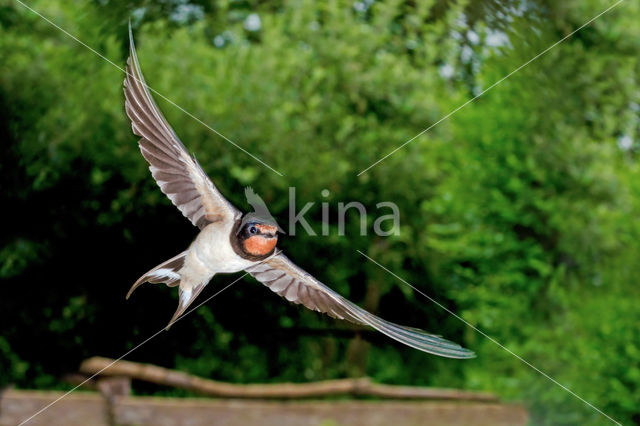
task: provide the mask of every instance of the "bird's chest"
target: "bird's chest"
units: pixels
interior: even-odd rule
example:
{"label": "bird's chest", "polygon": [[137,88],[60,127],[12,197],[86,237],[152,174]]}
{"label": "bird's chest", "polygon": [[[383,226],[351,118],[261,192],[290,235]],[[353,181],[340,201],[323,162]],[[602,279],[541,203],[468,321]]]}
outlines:
{"label": "bird's chest", "polygon": [[213,273],[226,273],[237,272],[245,269],[255,263],[255,262],[240,257],[233,249],[231,245],[230,237],[234,223],[218,222],[209,225],[203,229],[192,244],[190,250],[195,258]]}

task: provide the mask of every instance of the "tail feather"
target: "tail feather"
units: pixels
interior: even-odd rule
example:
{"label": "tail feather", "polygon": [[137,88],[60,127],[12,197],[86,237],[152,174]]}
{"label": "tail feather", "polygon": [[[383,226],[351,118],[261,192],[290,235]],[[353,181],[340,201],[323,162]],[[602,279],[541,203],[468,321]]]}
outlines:
{"label": "tail feather", "polygon": [[192,287],[185,287],[183,290],[183,285],[179,286],[179,304],[177,309],[170,321],[166,327],[166,331],[170,328],[185,311],[197,297],[209,281],[202,283],[198,284]]}
{"label": "tail feather", "polygon": [[173,287],[178,285],[180,281],[179,271],[183,267],[186,254],[186,251],[185,251],[153,268],[147,272],[135,282],[126,295],[126,299],[129,299],[134,290],[145,282],[156,283],[164,283],[168,286]]}

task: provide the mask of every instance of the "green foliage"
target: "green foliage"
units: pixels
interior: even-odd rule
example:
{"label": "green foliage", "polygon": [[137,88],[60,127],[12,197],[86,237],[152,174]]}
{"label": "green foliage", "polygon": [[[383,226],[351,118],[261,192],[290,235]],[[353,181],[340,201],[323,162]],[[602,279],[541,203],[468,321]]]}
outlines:
{"label": "green foliage", "polygon": [[[297,208],[314,201],[309,218],[317,234],[321,229],[320,202],[327,202],[335,219],[339,202],[359,201],[367,206],[371,230],[378,201],[394,201],[401,211],[401,235],[386,238],[359,236],[359,217],[350,213],[345,239],[332,224],[328,236],[284,238],[282,246],[303,267],[346,296],[386,318],[430,330],[475,350],[479,358],[463,362],[432,357],[287,304],[251,280],[244,279],[132,354],[130,359],[173,367],[214,379],[241,382],[309,381],[364,373],[382,382],[490,390],[507,399],[526,401],[535,424],[597,424],[603,417],[521,361],[356,253],[366,253],[527,361],[619,421],[629,425],[640,417],[640,355],[638,291],[640,172],[635,142],[639,135],[639,5],[625,2],[365,173],[358,173],[515,69],[607,7],[606,2],[403,2],[197,2],[186,16],[179,2],[87,3],[34,1],[30,5],[121,68],[128,54],[126,24],[131,15],[145,80],[161,95],[155,98],[178,134],[226,196],[244,210],[243,186],[253,185],[281,223],[286,223],[289,187],[296,187]],[[55,377],[75,370],[80,360],[95,355],[118,357],[157,331],[173,313],[176,295],[169,288],[147,285],[125,303],[126,289],[142,272],[186,247],[196,233],[153,184],[123,111],[122,72],[17,4],[0,7],[0,195],[7,217],[0,226],[0,275],[4,292],[0,302],[0,383],[31,387],[59,387]],[[284,175],[278,176],[184,112],[181,107]],[[206,289],[202,301],[233,280],[221,275]],[[252,12],[260,16],[260,29],[248,30],[244,24]],[[159,391],[142,385],[137,392]]]}

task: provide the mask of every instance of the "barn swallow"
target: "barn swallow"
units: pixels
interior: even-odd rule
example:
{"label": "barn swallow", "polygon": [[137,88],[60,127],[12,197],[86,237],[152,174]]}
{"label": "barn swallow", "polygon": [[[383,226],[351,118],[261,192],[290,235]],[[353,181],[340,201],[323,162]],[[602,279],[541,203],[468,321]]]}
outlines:
{"label": "barn swallow", "polygon": [[400,342],[421,351],[449,358],[473,358],[475,354],[457,344],[415,328],[398,325],[384,320],[366,311],[343,297],[297,266],[276,248],[279,228],[260,199],[247,195],[256,212],[244,214],[227,201],[208,177],[195,158],[190,155],[153,100],[141,72],[130,28],[130,56],[127,61],[127,75],[124,81],[125,107],[127,115],[131,121],[133,133],[141,138],[138,143],[142,154],[149,164],[151,173],[161,190],[193,225],[200,229],[199,234],[185,251],[153,268],[137,280],[128,292],[127,299],[142,282],[163,283],[171,287],[178,287],[179,295],[178,307],[167,328],[175,322],[216,274],[246,271],[271,290],[289,301],[336,318],[371,327]]}

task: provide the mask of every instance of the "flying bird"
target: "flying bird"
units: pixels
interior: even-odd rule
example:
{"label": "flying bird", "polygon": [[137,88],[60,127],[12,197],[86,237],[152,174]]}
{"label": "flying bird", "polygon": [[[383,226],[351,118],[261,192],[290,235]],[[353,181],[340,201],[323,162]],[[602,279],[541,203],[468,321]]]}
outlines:
{"label": "flying bird", "polygon": [[457,344],[418,329],[395,324],[373,315],[340,295],[296,265],[276,248],[279,227],[268,212],[264,203],[253,191],[247,191],[247,195],[256,212],[244,214],[227,201],[208,177],[195,158],[190,155],[153,100],[141,72],[130,27],[130,56],[127,61],[127,75],[124,81],[125,107],[127,115],[131,121],[133,133],[140,137],[139,147],[143,156],[149,164],[151,173],[161,190],[193,225],[200,229],[199,234],[185,251],[151,269],[136,281],[127,294],[127,300],[135,289],[145,282],[166,284],[171,287],[179,287],[179,305],[167,328],[175,322],[216,274],[246,271],[271,290],[289,301],[342,320],[369,326],[393,339],[421,351],[449,358],[473,358],[475,354]]}
{"label": "flying bird", "polygon": [[256,218],[257,218],[263,223],[275,226],[280,233],[284,233],[270,213],[266,205],[260,196],[254,192],[250,186],[245,189],[245,196],[249,204],[253,207],[254,211],[253,213],[245,214],[242,220],[243,224]]}

